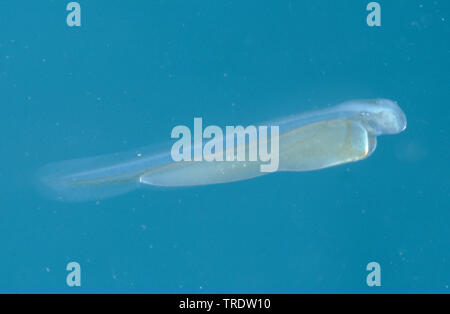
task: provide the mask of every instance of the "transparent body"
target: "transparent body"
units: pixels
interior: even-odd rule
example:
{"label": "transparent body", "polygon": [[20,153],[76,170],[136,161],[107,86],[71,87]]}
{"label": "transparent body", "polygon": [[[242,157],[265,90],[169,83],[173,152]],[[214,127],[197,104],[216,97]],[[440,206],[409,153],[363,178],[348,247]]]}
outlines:
{"label": "transparent body", "polygon": [[[172,187],[204,185],[231,182],[269,174],[260,170],[261,161],[172,161],[169,148],[166,152],[155,153],[148,149],[141,149],[133,152],[121,153],[83,159],[64,161],[45,166],[38,173],[39,183],[47,195],[55,199],[66,201],[82,201],[102,199],[124,193],[144,185]],[[377,143],[377,136],[385,134],[398,134],[406,128],[406,116],[395,102],[385,99],[349,101],[333,107],[292,116],[270,122],[266,125],[279,125],[279,171],[311,171],[339,165],[364,159],[375,151]],[[252,143],[247,142],[244,147],[235,147],[236,150],[243,149],[247,150]]]}

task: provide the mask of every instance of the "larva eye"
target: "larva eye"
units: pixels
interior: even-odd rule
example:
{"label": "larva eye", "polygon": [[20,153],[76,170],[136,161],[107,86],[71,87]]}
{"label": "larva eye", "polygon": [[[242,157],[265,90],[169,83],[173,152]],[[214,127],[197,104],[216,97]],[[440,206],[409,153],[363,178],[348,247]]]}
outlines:
{"label": "larva eye", "polygon": [[370,115],[370,113],[368,112],[362,111],[361,113],[360,111],[360,116],[365,117],[371,116]]}

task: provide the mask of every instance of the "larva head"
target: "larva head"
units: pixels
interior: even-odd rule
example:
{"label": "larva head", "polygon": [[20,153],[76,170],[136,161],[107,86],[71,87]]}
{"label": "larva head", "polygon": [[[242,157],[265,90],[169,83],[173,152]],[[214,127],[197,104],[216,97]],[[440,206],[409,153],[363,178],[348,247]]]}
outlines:
{"label": "larva head", "polygon": [[340,105],[341,110],[350,111],[354,113],[354,118],[360,120],[367,129],[370,134],[376,136],[384,134],[396,134],[401,132],[406,129],[407,121],[406,116],[396,102],[388,99],[369,99],[365,100],[357,100],[346,102]]}

